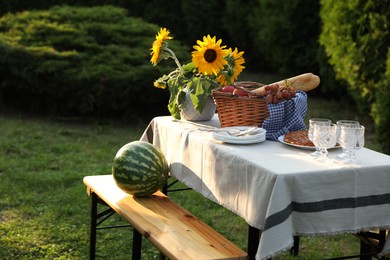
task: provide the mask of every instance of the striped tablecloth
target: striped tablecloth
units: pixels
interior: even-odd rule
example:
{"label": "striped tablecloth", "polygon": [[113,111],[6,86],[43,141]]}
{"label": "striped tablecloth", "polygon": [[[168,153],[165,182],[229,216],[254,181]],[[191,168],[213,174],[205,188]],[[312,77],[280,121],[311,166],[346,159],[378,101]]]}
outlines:
{"label": "striped tablecloth", "polygon": [[[335,162],[318,162],[309,155],[310,151],[289,146],[280,142],[267,140],[258,144],[242,145],[222,143],[211,138],[212,131],[220,126],[217,115],[210,121],[199,123],[176,120],[169,116],[153,118],[141,139],[152,143],[161,148],[170,164],[171,174],[182,182],[245,219],[248,224],[262,230],[256,258],[265,259],[291,247],[294,235],[329,235],[343,233],[354,233],[364,230],[383,228],[390,228],[390,157],[366,148],[357,151],[357,157],[361,160],[361,164],[356,166],[348,166]],[[388,239],[382,253],[390,253],[390,239]],[[333,148],[329,155],[331,159],[342,151]]]}

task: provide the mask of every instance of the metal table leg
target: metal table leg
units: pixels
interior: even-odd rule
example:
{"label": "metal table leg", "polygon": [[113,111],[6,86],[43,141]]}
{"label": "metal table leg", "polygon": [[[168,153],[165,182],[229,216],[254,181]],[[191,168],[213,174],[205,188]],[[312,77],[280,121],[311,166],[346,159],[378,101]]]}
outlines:
{"label": "metal table leg", "polygon": [[248,259],[250,260],[254,260],[257,252],[257,250],[259,243],[261,232],[260,230],[256,228],[249,225],[248,228]]}

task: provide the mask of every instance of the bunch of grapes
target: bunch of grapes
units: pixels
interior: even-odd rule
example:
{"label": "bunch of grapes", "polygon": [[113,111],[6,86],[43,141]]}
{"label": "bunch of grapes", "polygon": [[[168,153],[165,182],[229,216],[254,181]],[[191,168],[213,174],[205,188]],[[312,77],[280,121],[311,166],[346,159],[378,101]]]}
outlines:
{"label": "bunch of grapes", "polygon": [[264,87],[264,92],[263,92],[266,99],[267,104],[272,103],[272,104],[276,104],[283,100],[289,100],[294,97],[296,96],[296,92],[290,87],[284,86],[280,86],[277,84],[273,84],[265,86]]}

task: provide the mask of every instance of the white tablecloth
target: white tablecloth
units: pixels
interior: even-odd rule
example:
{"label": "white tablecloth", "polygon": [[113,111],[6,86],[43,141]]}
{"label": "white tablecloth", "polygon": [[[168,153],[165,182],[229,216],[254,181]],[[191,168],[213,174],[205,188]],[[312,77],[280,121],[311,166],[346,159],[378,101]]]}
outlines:
{"label": "white tablecloth", "polygon": [[[390,156],[364,148],[356,152],[361,162],[360,166],[348,166],[335,162],[325,163],[317,161],[309,155],[310,151],[296,148],[274,141],[266,141],[257,144],[243,145],[221,143],[212,138],[212,130],[220,126],[217,115],[210,121],[198,123],[175,120],[170,116],[154,118],[140,139],[153,143],[162,150],[170,164],[171,174],[180,181],[245,219],[248,224],[262,231],[256,259],[265,259],[291,247],[293,243],[293,235],[337,234],[343,232],[356,232],[364,230],[390,227]],[[330,151],[330,157],[334,158],[340,152],[339,148]],[[389,238],[382,253],[390,252]]]}

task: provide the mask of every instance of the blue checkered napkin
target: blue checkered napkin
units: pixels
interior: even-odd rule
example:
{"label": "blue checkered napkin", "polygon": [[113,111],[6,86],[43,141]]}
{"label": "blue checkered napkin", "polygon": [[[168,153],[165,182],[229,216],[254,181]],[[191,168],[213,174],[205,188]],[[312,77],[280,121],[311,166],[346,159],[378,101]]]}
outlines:
{"label": "blue checkered napkin", "polygon": [[262,126],[266,131],[266,138],[269,140],[277,140],[279,136],[284,135],[289,132],[293,131],[306,129],[306,126],[304,120],[307,110],[307,94],[303,91],[297,91],[295,97],[289,100],[283,101],[277,104],[268,104],[267,106],[270,115],[265,119]]}

